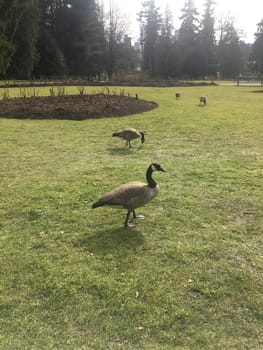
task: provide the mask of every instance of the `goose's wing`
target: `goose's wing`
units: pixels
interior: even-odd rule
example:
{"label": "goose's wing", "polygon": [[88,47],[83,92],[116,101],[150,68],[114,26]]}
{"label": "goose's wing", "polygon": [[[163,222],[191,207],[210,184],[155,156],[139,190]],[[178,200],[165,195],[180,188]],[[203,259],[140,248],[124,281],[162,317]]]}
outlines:
{"label": "goose's wing", "polygon": [[105,206],[103,205],[109,206],[125,208],[125,209],[130,210],[140,207],[144,205],[150,201],[157,195],[158,191],[158,186],[152,188],[145,183],[141,182],[129,182],[131,183],[124,184],[103,195],[100,199],[96,204],[96,206]]}
{"label": "goose's wing", "polygon": [[127,129],[122,130],[122,134],[125,139],[134,139],[140,137],[140,133],[135,129],[131,128],[127,128]]}
{"label": "goose's wing", "polygon": [[131,182],[122,185],[105,194],[101,197],[97,203],[97,206],[104,206],[102,205],[121,207],[128,209],[130,208],[133,209],[133,204],[139,202],[140,198],[144,198],[145,194],[149,187],[146,183],[140,182]]}

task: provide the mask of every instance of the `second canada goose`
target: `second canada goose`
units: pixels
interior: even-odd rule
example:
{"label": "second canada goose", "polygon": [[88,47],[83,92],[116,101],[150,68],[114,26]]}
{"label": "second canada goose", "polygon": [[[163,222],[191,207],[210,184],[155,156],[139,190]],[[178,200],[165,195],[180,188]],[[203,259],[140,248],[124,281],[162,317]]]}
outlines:
{"label": "second canada goose", "polygon": [[133,214],[133,219],[139,218],[143,220],[144,216],[136,216],[135,211],[136,208],[143,206],[149,202],[158,194],[159,190],[158,184],[153,180],[152,175],[153,171],[166,172],[160,165],[156,163],[152,163],[148,168],[146,174],[147,183],[135,181],[120,185],[120,186],[105,194],[95,203],[92,206],[92,208],[96,208],[102,206],[108,206],[127,209],[127,213],[124,225],[125,227],[130,226],[134,226],[132,223],[128,223],[129,217],[132,212]]}
{"label": "second canada goose", "polygon": [[131,148],[131,144],[130,141],[135,139],[137,138],[141,138],[141,143],[143,144],[145,141],[144,133],[136,130],[137,129],[131,128],[127,128],[113,133],[112,136],[115,137],[115,136],[117,137],[124,138],[122,139],[126,140],[126,146],[130,146],[128,147]]}
{"label": "second canada goose", "polygon": [[206,106],[207,100],[206,96],[201,96],[200,99],[200,107],[201,105]]}

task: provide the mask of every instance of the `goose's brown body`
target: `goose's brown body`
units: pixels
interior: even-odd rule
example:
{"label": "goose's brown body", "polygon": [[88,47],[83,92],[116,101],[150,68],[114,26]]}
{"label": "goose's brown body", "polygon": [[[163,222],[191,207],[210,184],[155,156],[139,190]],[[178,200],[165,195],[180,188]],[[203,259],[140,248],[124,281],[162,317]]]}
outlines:
{"label": "goose's brown body", "polygon": [[115,137],[119,137],[124,139],[125,141],[126,139],[126,145],[130,147],[131,147],[131,145],[130,141],[139,138],[141,138],[141,143],[144,143],[145,139],[144,137],[144,133],[136,130],[137,129],[131,128],[127,128],[113,133],[112,136]]}
{"label": "goose's brown body", "polygon": [[129,182],[131,183],[124,184],[103,195],[92,207],[95,208],[101,206],[108,206],[120,208],[124,208],[131,211],[148,203],[159,193],[159,189],[157,184],[154,188],[149,187],[146,183],[140,182]]}
{"label": "goose's brown body", "polygon": [[152,163],[149,167],[146,174],[147,183],[135,181],[124,184],[121,185],[109,192],[103,195],[97,202],[92,205],[92,208],[96,208],[102,206],[107,206],[119,208],[123,208],[127,210],[127,214],[125,222],[125,226],[129,226],[128,221],[131,212],[133,212],[133,217],[136,218],[135,211],[136,208],[143,206],[149,202],[158,194],[159,190],[158,184],[153,180],[151,175],[153,171],[166,171],[158,164]]}

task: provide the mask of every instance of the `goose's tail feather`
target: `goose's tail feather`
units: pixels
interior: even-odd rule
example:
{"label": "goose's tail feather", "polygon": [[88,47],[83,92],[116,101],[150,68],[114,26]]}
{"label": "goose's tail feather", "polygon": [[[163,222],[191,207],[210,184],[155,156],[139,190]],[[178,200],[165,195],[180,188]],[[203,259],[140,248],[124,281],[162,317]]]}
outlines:
{"label": "goose's tail feather", "polygon": [[92,203],[92,209],[94,209],[103,205],[99,200],[97,203],[96,201],[93,205]]}

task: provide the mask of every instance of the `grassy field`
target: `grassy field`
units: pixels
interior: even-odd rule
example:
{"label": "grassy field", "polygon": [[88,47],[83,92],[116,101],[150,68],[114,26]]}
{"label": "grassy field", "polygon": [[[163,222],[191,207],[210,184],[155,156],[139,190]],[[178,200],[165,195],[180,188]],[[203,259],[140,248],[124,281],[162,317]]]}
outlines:
{"label": "grassy field", "polygon": [[[181,100],[175,101],[175,88],[127,88],[126,91],[141,98],[158,102],[159,108],[143,114],[120,118],[82,121],[44,121],[0,119],[0,330],[0,350],[40,349],[93,350],[131,350],[218,349],[263,349],[262,293],[263,173],[263,93],[253,93],[254,87],[196,87],[180,88]],[[145,220],[138,221],[135,228],[123,228],[125,211],[108,208],[91,209],[91,204],[105,192],[122,183],[133,180],[144,181],[146,168],[152,161],[160,163],[167,172],[154,175],[160,187],[160,193],[152,202],[137,212],[146,216]],[[111,137],[112,132],[124,127],[134,127],[146,132],[146,143],[141,147],[139,141],[134,141],[132,150],[125,148],[124,141]],[[207,95],[207,107],[199,107],[199,95]],[[40,88],[40,94],[48,95],[49,88]],[[10,93],[13,97],[20,90],[14,89]]]}

